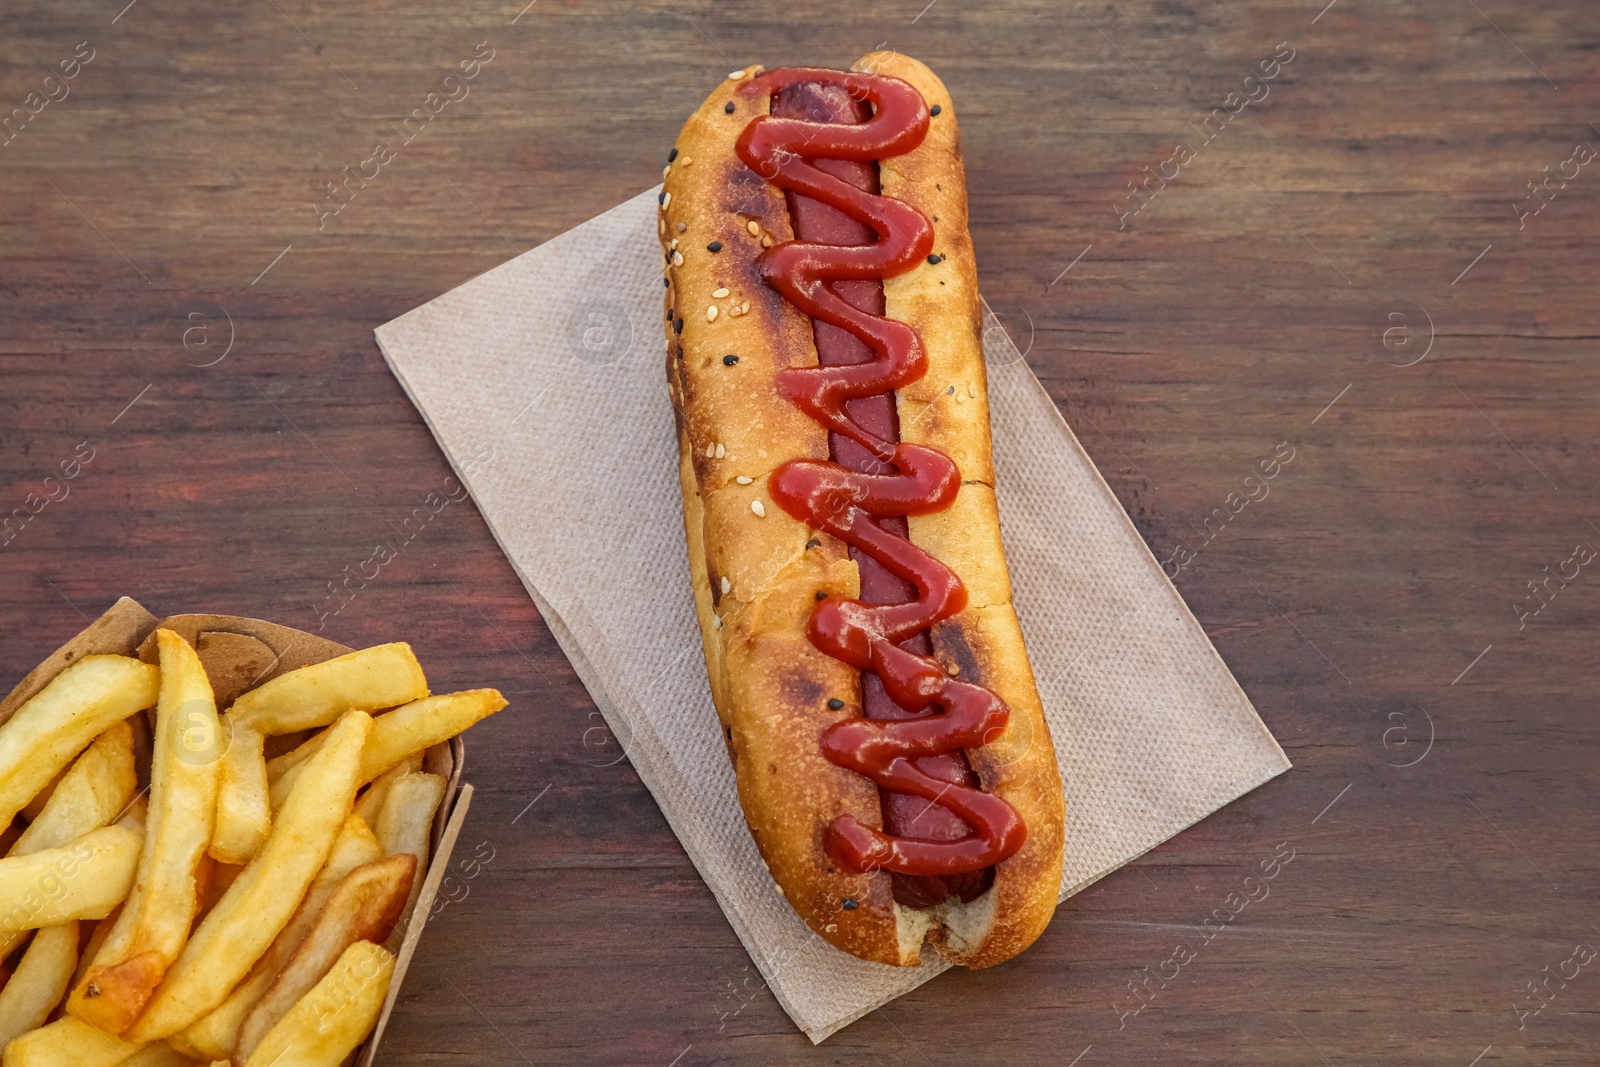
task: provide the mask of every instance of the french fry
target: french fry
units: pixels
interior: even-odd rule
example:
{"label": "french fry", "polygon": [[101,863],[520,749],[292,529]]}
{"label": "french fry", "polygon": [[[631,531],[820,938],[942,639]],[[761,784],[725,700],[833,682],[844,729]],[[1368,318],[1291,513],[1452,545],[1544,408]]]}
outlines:
{"label": "french fry", "polygon": [[56,1021],[15,1038],[5,1046],[0,1062],[4,1067],[117,1067],[139,1052],[145,1046],[106,1034],[71,1016],[65,1016]]}
{"label": "french fry", "polygon": [[247,864],[259,851],[271,830],[271,812],[263,751],[264,738],[261,733],[235,720],[230,713],[223,719],[227,748],[218,771],[214,835],[208,853],[220,862],[235,864]]}
{"label": "french fry", "polygon": [[[106,730],[77,760],[59,782],[37,818],[15,842],[7,855],[22,856],[67,845],[111,821],[125,810],[137,787],[133,750],[133,731],[125,720]],[[0,958],[8,957],[21,945],[29,932],[25,929],[0,932]]]}
{"label": "french fry", "polygon": [[349,710],[374,711],[407,703],[427,695],[427,682],[420,666],[406,643],[393,643],[373,647],[288,672],[240,696],[229,710],[230,719],[268,736],[328,726]]}
{"label": "french fry", "polygon": [[[372,781],[411,755],[448,740],[508,705],[497,689],[480,689],[422,698],[375,717],[373,731],[363,756],[363,784]],[[280,807],[305,757],[300,755],[301,750],[321,747],[321,734],[268,764],[272,807]],[[279,764],[275,775],[273,764]]]}
{"label": "french fry", "polygon": [[23,807],[21,814],[30,823],[36,820],[56,788],[67,773],[65,767],[47,786],[38,793]]}
{"label": "french fry", "polygon": [[368,1036],[377,1021],[393,972],[395,957],[371,942],[360,941],[349,946],[327,974],[270,1030],[243,1067],[336,1067]]}
{"label": "french fry", "polygon": [[421,753],[414,753],[372,782],[356,801],[355,812],[370,826],[376,826],[381,812],[383,803],[394,783],[406,774],[420,772],[423,764],[423,757]]}
{"label": "french fry", "polygon": [[36,933],[13,974],[0,991],[0,1045],[44,1024],[60,1000],[71,978],[78,956],[79,923],[71,921],[41,929]]}
{"label": "french fry", "polygon": [[408,644],[394,643],[369,648],[286,673],[240,696],[226,714],[230,744],[220,773],[216,833],[210,853],[221,862],[244,863],[256,854],[270,831],[271,815],[268,778],[263,752],[264,737],[327,726],[349,709],[371,711],[406,703],[427,695],[426,679]]}
{"label": "french fry", "polygon": [[[415,856],[419,870],[426,871],[432,823],[447,784],[442,776],[425,773],[412,773],[403,776],[394,784],[385,800],[374,832],[387,855],[411,854]],[[421,888],[422,878],[413,881],[402,915],[402,920],[392,934],[386,947],[396,953],[410,923]]]}
{"label": "french fry", "polygon": [[180,635],[166,629],[156,630],[161,678],[154,738],[145,839],[133,892],[84,979],[70,992],[65,1011],[107,1032],[120,1034],[134,1022],[185,943],[198,905],[196,873],[211,838],[216,806],[216,766],[219,728],[211,687],[197,654]]}
{"label": "french fry", "polygon": [[158,668],[127,656],[87,655],[63,671],[24,704],[0,728],[0,825],[7,824],[104,730],[157,702],[159,676]]}
{"label": "french fry", "polygon": [[[158,1042],[148,1045],[121,1063],[118,1067],[193,1067],[195,1061],[164,1042]],[[227,1067],[226,1060],[221,1067]]]}
{"label": "french fry", "polygon": [[322,870],[318,874],[293,917],[245,979],[235,987],[223,1004],[185,1029],[169,1037],[168,1042],[199,1059],[229,1058],[236,1044],[240,1024],[271,985],[305,937],[330,895],[350,872],[363,865],[384,859],[384,852],[365,822],[354,815],[347,818]]}
{"label": "french fry", "polygon": [[479,689],[421,699],[393,710],[375,719],[374,731],[363,754],[362,778],[364,782],[373,780],[409,755],[446,741],[507,706],[507,702],[497,689]]}
{"label": "french fry", "polygon": [[144,1015],[125,1032],[130,1041],[148,1041],[164,1038],[184,1028],[219,1006],[284,928],[327,857],[351,808],[359,774],[361,754],[371,727],[371,717],[360,711],[349,711],[336,723],[324,748],[309,761],[298,787],[291,793],[264,847],[196,930],[148,1004]]}
{"label": "french fry", "polygon": [[348,947],[362,941],[378,943],[388,936],[407,898],[418,868],[415,855],[396,855],[355,869],[339,884],[320,911],[314,923],[281,972],[241,1024],[233,1058],[247,1060],[268,1032],[328,973]]}
{"label": "french fry", "polygon": [[87,942],[80,956],[69,987],[74,987],[82,980],[99,949],[114,926],[121,910],[120,905],[115,908],[103,919],[92,922],[92,930],[88,933]]}
{"label": "french fry", "polygon": [[18,856],[65,845],[91,831],[109,823],[125,810],[137,790],[132,728],[124,721],[115,724],[102,733],[73,764],[51,794],[49,799],[8,854]]}
{"label": "french fry", "polygon": [[93,831],[67,846],[42,850],[27,856],[0,858],[0,932],[33,929],[77,919],[101,919],[126,898],[131,888],[142,845],[141,836],[123,826],[108,826]]}

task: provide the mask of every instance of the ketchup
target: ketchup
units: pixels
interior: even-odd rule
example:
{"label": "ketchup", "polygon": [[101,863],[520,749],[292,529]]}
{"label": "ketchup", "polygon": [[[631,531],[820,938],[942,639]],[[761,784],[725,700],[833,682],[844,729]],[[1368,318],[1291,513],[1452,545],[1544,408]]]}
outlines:
{"label": "ketchup", "polygon": [[824,845],[833,861],[859,874],[881,868],[891,872],[894,898],[907,906],[928,907],[953,896],[970,902],[992,885],[995,865],[1020,849],[1027,829],[1009,803],[982,790],[963,749],[980,746],[1004,730],[1010,712],[994,692],[950,677],[933,655],[927,628],[958,613],[966,605],[966,591],[954,572],[909,542],[905,516],[947,509],[960,487],[959,471],[942,451],[900,442],[894,391],[923,377],[927,361],[915,330],[885,316],[882,279],[907,272],[932,251],[932,225],[915,207],[879,194],[877,161],[920,145],[930,117],[921,95],[904,81],[875,75],[799,68],[773,71],[747,83],[746,91],[773,91],[771,114],[751,120],[735,146],[744,164],[785,192],[796,238],[763,252],[759,266],[766,282],[811,318],[820,365],[781,371],[779,391],[829,429],[830,461],[793,460],[775,470],[768,483],[774,501],[796,519],[845,540],[861,575],[861,599],[831,598],[816,605],[807,632],[819,650],[861,669],[864,718],[835,724],[822,735],[823,754],[832,762],[867,776],[879,785],[884,831],[841,815],[825,830]]}

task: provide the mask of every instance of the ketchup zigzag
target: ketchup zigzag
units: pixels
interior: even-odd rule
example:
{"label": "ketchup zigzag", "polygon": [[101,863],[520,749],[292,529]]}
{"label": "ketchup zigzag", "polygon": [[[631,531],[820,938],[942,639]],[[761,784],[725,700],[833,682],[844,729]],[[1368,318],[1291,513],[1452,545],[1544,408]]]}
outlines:
{"label": "ketchup zigzag", "polygon": [[937,660],[899,646],[966,607],[967,594],[959,578],[940,561],[878,524],[879,518],[940,512],[952,505],[961,483],[954,461],[936,449],[877,437],[851,418],[845,403],[898,390],[924,377],[928,363],[917,333],[908,324],[861,311],[840,297],[828,283],[845,279],[881,279],[906,273],[931,252],[934,238],[929,220],[911,204],[861,190],[813,166],[813,157],[871,162],[906,153],[923,142],[931,120],[925,101],[912,86],[896,78],[823,69],[791,68],[763,74],[747,84],[746,92],[810,82],[842,88],[873,106],[873,115],[860,125],[832,125],[762,114],[751,120],[735,144],[741,161],[774,186],[824,202],[874,230],[877,243],[850,247],[789,240],[765,251],[759,263],[763,279],[803,313],[853,334],[877,355],[864,364],[788,368],[779,374],[779,390],[812,418],[865,448],[884,465],[885,473],[863,473],[826,460],[791,460],[775,470],[768,481],[771,497],[791,516],[844,541],[914,587],[918,597],[906,603],[869,605],[857,599],[831,598],[819,602],[808,621],[808,638],[824,653],[878,676],[890,698],[917,717],[903,720],[855,719],[828,727],[820,740],[826,759],[873,780],[881,789],[922,798],[959,816],[974,832],[956,841],[937,841],[893,836],[841,815],[826,829],[825,848],[836,861],[861,874],[878,868],[907,875],[939,875],[983,870],[1015,854],[1026,838],[1026,826],[1009,802],[974,787],[937,780],[918,769],[912,760],[982,746],[1005,730],[1010,710],[987,688],[950,678]]}

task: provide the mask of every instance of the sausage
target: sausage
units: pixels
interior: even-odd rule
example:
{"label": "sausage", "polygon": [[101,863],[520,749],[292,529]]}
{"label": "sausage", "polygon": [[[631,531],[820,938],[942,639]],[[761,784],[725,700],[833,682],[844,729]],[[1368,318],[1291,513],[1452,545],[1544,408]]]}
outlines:
{"label": "sausage", "polygon": [[1060,889],[1064,805],[1055,758],[1011,602],[994,498],[976,285],[954,113],[943,85],[915,59],[874,52],[847,72],[807,69],[737,71],[689,120],[667,164],[659,226],[665,256],[667,373],[677,421],[688,552],[709,677],[750,831],[780,892],[817,933],[840,949],[877,962],[917,966],[925,942],[954,963],[987,967],[1028,947],[1047,925]]}

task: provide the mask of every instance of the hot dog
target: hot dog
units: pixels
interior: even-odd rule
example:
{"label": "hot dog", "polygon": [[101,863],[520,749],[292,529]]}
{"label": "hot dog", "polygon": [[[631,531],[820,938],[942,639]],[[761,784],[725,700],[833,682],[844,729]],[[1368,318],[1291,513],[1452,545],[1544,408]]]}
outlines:
{"label": "hot dog", "polygon": [[1060,776],[1011,599],[994,495],[979,306],[955,113],[943,84],[921,63],[892,53],[871,53],[848,70],[747,68],[730,76],[689,120],[667,160],[658,226],[663,248],[668,381],[676,415],[689,561],[711,687],[749,830],[778,889],[811,928],[836,947],[870,961],[915,967],[926,945],[958,965],[988,967],[1022,951],[1041,934],[1055,908],[1062,870],[1063,800]]}

